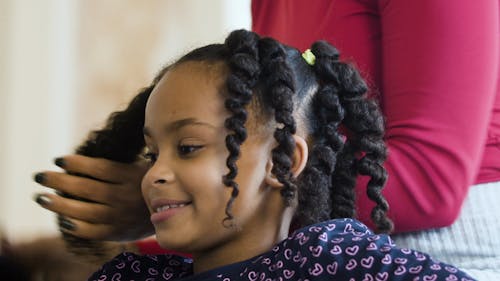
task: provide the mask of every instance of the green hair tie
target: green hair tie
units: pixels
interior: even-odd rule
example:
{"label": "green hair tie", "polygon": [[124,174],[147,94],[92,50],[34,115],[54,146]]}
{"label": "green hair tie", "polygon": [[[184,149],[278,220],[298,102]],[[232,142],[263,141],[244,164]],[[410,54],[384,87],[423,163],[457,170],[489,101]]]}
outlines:
{"label": "green hair tie", "polygon": [[312,66],[315,64],[315,60],[316,60],[315,56],[309,48],[302,53],[302,56],[307,63],[308,64]]}

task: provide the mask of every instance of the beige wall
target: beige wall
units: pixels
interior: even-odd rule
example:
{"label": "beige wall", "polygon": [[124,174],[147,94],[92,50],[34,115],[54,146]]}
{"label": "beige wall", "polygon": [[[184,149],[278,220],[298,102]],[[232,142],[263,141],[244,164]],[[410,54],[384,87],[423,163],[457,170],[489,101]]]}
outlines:
{"label": "beige wall", "polygon": [[71,152],[90,129],[98,127],[109,113],[123,106],[137,90],[148,83],[160,67],[191,48],[199,45],[222,40],[229,30],[250,27],[250,0],[157,0],[153,1],[115,0],[0,0],[0,229],[9,239],[18,240],[57,232],[53,215],[37,206],[31,198],[34,193],[43,189],[31,181],[32,174],[37,171],[56,168],[50,163],[53,158]]}

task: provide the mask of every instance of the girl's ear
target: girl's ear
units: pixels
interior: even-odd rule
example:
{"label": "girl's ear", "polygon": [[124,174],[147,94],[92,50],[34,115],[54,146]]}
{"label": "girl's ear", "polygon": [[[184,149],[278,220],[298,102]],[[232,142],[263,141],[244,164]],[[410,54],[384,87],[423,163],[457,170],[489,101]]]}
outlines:
{"label": "girl's ear", "polygon": [[[292,161],[293,161],[291,169],[292,174],[294,178],[297,178],[304,169],[306,165],[308,157],[308,146],[306,141],[301,136],[294,135],[293,137],[295,141],[295,147],[294,152],[292,156]],[[276,176],[272,173],[273,163],[271,156],[266,165],[266,175],[265,180],[268,185],[276,188],[280,188],[284,185],[279,182]]]}

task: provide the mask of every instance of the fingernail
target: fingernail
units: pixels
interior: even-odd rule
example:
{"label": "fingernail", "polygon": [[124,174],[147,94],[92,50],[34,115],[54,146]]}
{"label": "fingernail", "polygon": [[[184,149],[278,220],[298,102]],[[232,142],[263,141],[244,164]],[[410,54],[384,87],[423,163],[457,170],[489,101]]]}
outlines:
{"label": "fingernail", "polygon": [[44,206],[49,204],[53,202],[52,201],[48,196],[41,194],[37,194],[34,199],[40,205]]}
{"label": "fingernail", "polygon": [[66,218],[64,217],[59,217],[59,226],[62,228],[70,231],[75,230],[76,227],[75,224]]}
{"label": "fingernail", "polygon": [[60,157],[58,159],[57,157],[54,161],[54,164],[59,167],[64,168],[66,163],[65,162],[64,158]]}
{"label": "fingernail", "polygon": [[42,184],[45,180],[45,174],[43,173],[37,173],[36,175],[35,173],[34,180],[36,182]]}

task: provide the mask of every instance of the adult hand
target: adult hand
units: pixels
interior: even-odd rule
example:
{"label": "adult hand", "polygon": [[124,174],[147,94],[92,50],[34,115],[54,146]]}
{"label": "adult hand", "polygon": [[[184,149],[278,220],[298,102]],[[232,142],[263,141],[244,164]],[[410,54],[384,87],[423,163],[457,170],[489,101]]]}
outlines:
{"label": "adult hand", "polygon": [[[144,160],[129,164],[121,163],[99,158],[95,158],[78,155],[70,155],[58,159],[54,162],[66,172],[45,171],[35,175],[35,181],[45,186],[56,190],[58,194],[48,193],[40,193],[35,196],[35,200],[43,207],[64,217],[60,222],[61,231],[86,239],[119,241],[139,239],[153,234],[154,230],[149,218],[149,212],[143,200],[140,187],[142,178],[147,170],[147,165]],[[66,194],[83,200],[61,196],[61,194]]]}

